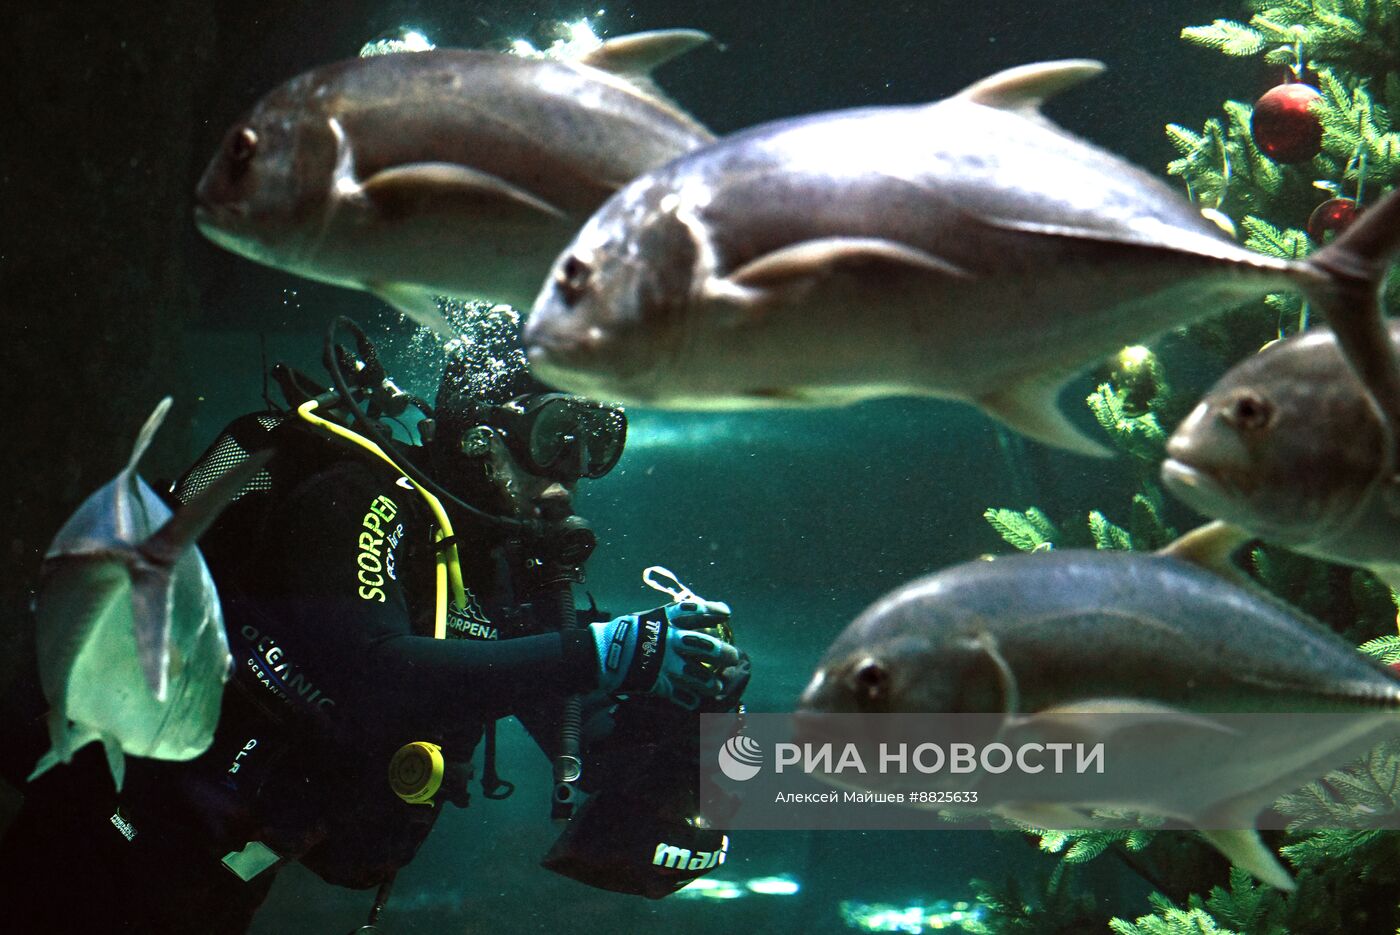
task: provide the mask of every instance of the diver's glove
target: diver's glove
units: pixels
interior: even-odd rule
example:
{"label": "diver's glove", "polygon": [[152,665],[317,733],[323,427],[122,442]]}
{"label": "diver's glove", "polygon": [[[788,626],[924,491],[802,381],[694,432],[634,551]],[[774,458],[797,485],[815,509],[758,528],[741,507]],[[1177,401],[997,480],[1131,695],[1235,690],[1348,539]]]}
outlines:
{"label": "diver's glove", "polygon": [[693,711],[705,699],[724,697],[732,693],[724,673],[744,658],[732,644],[701,630],[727,631],[730,608],[724,603],[696,599],[676,602],[644,612],[620,616],[612,620],[589,624],[599,653],[600,687],[614,695],[649,694],[662,697],[681,707]]}

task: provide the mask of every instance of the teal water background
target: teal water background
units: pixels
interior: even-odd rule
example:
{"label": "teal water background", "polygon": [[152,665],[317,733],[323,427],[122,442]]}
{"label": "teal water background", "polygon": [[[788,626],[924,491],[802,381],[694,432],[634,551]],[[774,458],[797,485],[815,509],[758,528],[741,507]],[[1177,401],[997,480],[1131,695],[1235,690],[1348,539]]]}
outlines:
{"label": "teal water background", "polygon": [[[488,45],[521,35],[541,39],[540,25],[597,11],[559,3],[355,2],[218,2],[182,13],[137,1],[118,14],[69,3],[21,22],[5,71],[16,134],[5,147],[0,293],[13,337],[3,349],[18,429],[2,463],[16,493],[6,606],[21,602],[41,549],[62,515],[120,464],[132,433],[160,394],[173,393],[178,407],[151,474],[174,475],[233,416],[260,406],[262,353],[317,373],[321,332],[334,313],[365,322],[404,383],[429,394],[436,379],[408,326],[369,296],[307,282],[220,251],[195,233],[189,211],[194,182],[225,128],[264,92],[297,72],[354,53],[363,42],[398,26],[417,26],[441,45]],[[867,603],[913,576],[1006,547],[981,518],[987,506],[1126,509],[1136,483],[1127,464],[1079,459],[1012,437],[966,406],[899,399],[840,410],[704,416],[633,411],[630,447],[613,475],[586,487],[577,504],[601,536],[586,585],[604,608],[620,613],[659,602],[639,581],[642,567],[662,563],[705,597],[727,600],[756,672],[748,702],[758,711],[789,709],[830,639]],[[707,30],[719,41],[662,69],[659,83],[720,134],[774,118],[835,108],[935,100],[1005,66],[1061,57],[1103,58],[1109,73],[1047,108],[1063,125],[1159,173],[1173,154],[1161,130],[1169,120],[1196,127],[1228,96],[1251,97],[1268,78],[1177,39],[1181,27],[1241,13],[1227,0],[1170,2],[756,2],[610,4],[596,21],[609,35],[680,25]],[[842,932],[842,900],[904,904],[970,898],[969,879],[1033,878],[1053,865],[1018,834],[740,834],[721,876],[738,880],[788,873],[802,885],[799,895],[653,903],[594,891],[536,867],[557,832],[547,820],[548,766],[516,727],[502,734],[502,772],[519,786],[514,798],[449,812],[398,884],[384,921],[390,932]],[[293,868],[278,883],[254,930],[261,933],[346,931],[363,920],[371,894],[334,889]],[[1082,880],[1124,916],[1144,909],[1142,884],[1107,860]],[[1087,374],[1064,392],[1065,407],[1089,423],[1080,401],[1093,385]],[[1176,382],[1205,381],[1207,366],[1183,349]]]}

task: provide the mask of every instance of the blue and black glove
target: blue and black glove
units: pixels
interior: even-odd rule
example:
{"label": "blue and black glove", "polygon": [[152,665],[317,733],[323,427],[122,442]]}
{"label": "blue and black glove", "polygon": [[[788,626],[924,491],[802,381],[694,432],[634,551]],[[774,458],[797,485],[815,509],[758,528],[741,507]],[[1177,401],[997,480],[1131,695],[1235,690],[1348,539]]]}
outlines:
{"label": "blue and black glove", "polygon": [[703,630],[727,633],[730,609],[725,603],[695,599],[676,602],[644,612],[624,615],[609,621],[589,624],[599,653],[600,687],[614,695],[647,694],[662,697],[687,710],[695,710],[703,700],[725,697],[734,689],[725,673],[745,658],[733,645]]}

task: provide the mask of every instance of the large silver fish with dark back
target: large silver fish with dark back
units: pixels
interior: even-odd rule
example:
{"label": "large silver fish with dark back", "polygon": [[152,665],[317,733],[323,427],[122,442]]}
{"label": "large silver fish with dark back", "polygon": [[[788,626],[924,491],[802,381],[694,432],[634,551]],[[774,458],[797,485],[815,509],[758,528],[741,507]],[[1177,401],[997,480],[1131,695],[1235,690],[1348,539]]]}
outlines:
{"label": "large silver fish with dark back", "polygon": [[[1320,327],[1272,344],[1239,363],[1223,376],[1171,436],[1161,476],[1172,493],[1203,514],[1237,525],[1270,542],[1313,557],[1368,568],[1393,588],[1400,588],[1400,471],[1396,438],[1345,361],[1332,330]],[[1400,347],[1400,321],[1389,326],[1392,343]]]}
{"label": "large silver fish with dark back", "polygon": [[117,789],[122,785],[125,755],[184,761],[205,752],[212,740],[231,663],[217,591],[195,541],[268,458],[265,453],[227,471],[199,496],[174,514],[136,473],[137,465],[171,406],[168,397],[159,404],[142,429],[127,465],[112,481],[89,497],[63,526],[45,554],[36,604],[36,648],[41,685],[50,705],[48,725],[52,748],[38,762],[31,779],[60,763],[69,763],[74,752],[93,740],[102,741]]}
{"label": "large silver fish with dark back", "polygon": [[271,92],[231,128],[198,185],[196,221],[208,238],[238,254],[312,279],[371,291],[412,317],[450,334],[436,304],[437,294],[529,306],[557,254],[591,213],[633,177],[714,139],[706,129],[654,90],[647,77],[652,68],[707,40],[702,32],[675,30],[617,37],[577,60],[538,59],[493,52],[445,49],[398,53],[344,61],[307,72]]}
{"label": "large silver fish with dark back", "polygon": [[[1074,798],[1089,786],[1016,771],[978,778],[978,807],[1044,827],[1083,827],[1092,808],[1126,809],[1191,823],[1236,864],[1277,887],[1292,888],[1289,876],[1253,830],[1259,813],[1280,797],[1345,764],[1381,738],[1400,732],[1400,678],[1319,624],[1261,590],[1214,570],[1245,537],[1219,523],[1184,537],[1161,553],[1064,550],[965,563],[909,583],[873,603],[833,642],[802,697],[798,711],[814,714],[947,712],[1005,714],[1000,740],[1010,745],[1054,740],[1093,743],[1108,738],[1108,765],[1091,801]],[[1238,718],[1256,712],[1278,718]]]}
{"label": "large silver fish with dark back", "polygon": [[1400,201],[1394,196],[1377,205],[1329,247],[1299,263],[1255,254],[1232,242],[1168,185],[1051,124],[1037,110],[1044,99],[1101,72],[1102,64],[1075,60],[1029,65],[996,74],[936,104],[837,111],[765,124],[724,139],[640,177],[608,202],[579,233],[537,300],[525,334],[532,366],[542,380],[591,397],[678,409],[730,409],[777,405],[832,405],[891,395],[929,395],[966,401],[1036,440],[1090,454],[1103,449],[1073,428],[1056,406],[1057,391],[1072,374],[1126,345],[1274,291],[1301,289],[1328,315],[1353,363],[1391,412],[1400,412],[1400,380],[1381,326],[1378,291],[1384,264],[1400,245]]}

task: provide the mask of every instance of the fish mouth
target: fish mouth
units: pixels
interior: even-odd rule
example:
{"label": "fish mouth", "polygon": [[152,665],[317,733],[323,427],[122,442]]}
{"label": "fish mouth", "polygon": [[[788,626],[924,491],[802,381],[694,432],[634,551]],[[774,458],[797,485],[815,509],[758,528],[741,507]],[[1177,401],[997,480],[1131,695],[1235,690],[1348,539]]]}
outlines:
{"label": "fish mouth", "polygon": [[1193,509],[1206,516],[1233,522],[1247,523],[1248,528],[1257,529],[1260,524],[1247,508],[1241,510],[1241,501],[1250,495],[1252,486],[1229,476],[1227,472],[1198,468],[1176,458],[1168,458],[1161,466],[1160,476],[1170,492]]}
{"label": "fish mouth", "polygon": [[1161,465],[1161,476],[1168,489],[1174,494],[1200,512],[1215,515],[1232,499],[1230,486],[1211,474],[1175,458],[1169,458]]}
{"label": "fish mouth", "polygon": [[207,234],[209,229],[218,226],[217,209],[202,203],[196,203],[193,209],[194,222],[200,231]]}
{"label": "fish mouth", "polygon": [[[642,405],[649,404],[656,396],[646,388],[655,384],[650,378],[660,368],[660,355],[647,355],[640,366],[629,368],[621,366],[626,358],[615,351],[615,342],[601,329],[591,328],[585,333],[562,333],[540,322],[540,313],[536,312],[526,323],[522,339],[531,372],[546,384],[592,399]],[[606,367],[590,366],[605,363]]]}
{"label": "fish mouth", "polygon": [[196,203],[193,209],[194,223],[203,235],[223,246],[228,247],[228,241],[232,236],[232,231],[238,221],[244,214],[225,205],[202,202]]}

